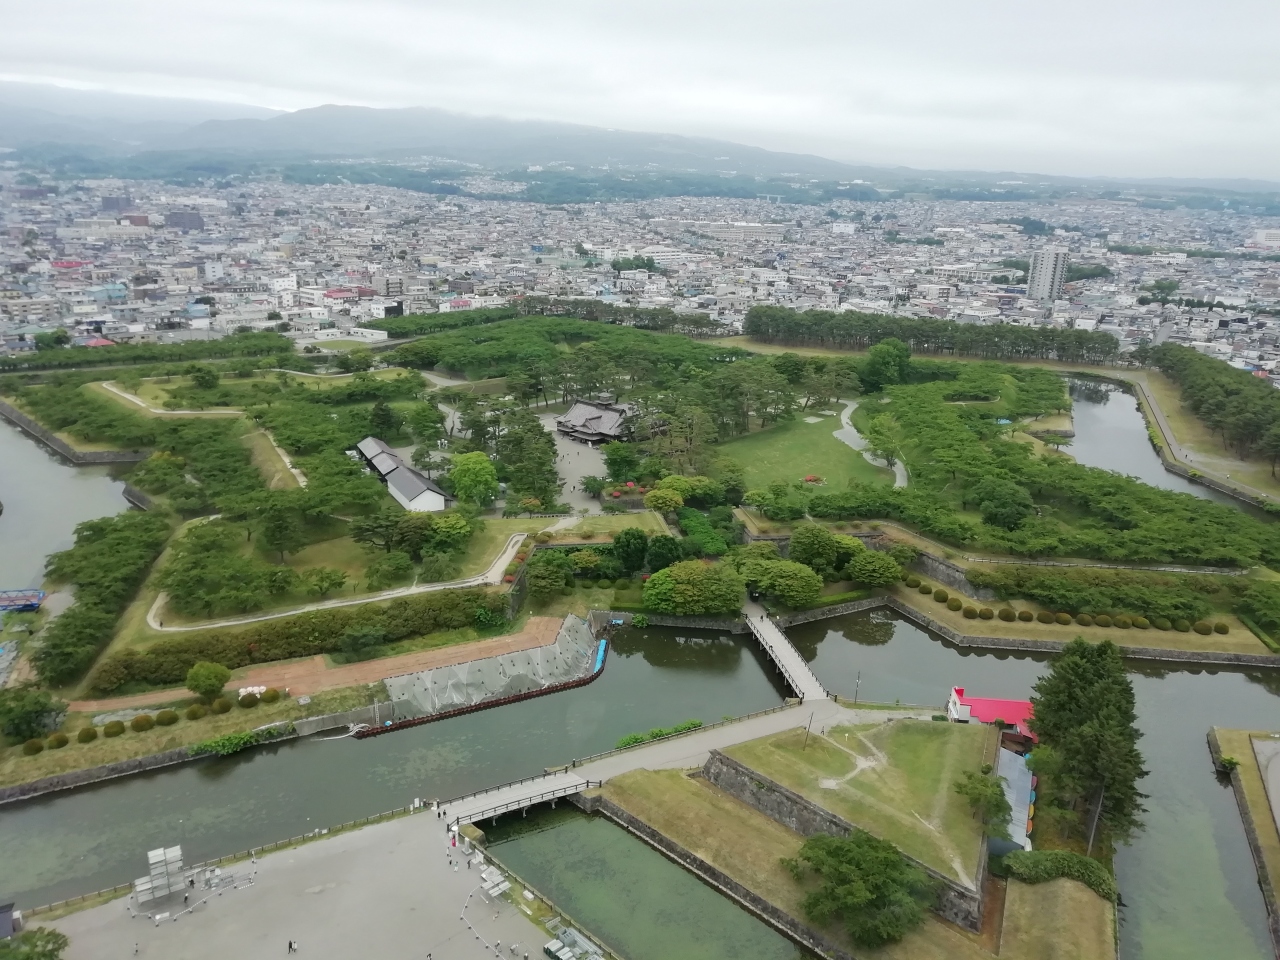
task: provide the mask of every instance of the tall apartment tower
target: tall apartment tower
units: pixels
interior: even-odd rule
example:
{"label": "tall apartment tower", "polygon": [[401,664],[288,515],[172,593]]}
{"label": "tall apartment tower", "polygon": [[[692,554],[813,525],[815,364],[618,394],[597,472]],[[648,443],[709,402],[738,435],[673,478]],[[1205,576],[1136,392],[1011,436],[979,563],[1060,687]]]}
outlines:
{"label": "tall apartment tower", "polygon": [[1046,246],[1034,251],[1031,256],[1027,296],[1031,299],[1044,301],[1056,299],[1060,294],[1065,279],[1068,262],[1068,250],[1062,247]]}

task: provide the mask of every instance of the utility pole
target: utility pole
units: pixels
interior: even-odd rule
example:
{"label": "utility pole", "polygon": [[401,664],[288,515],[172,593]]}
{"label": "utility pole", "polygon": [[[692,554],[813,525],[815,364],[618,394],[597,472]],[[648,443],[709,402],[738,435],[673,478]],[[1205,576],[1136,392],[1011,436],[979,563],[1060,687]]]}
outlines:
{"label": "utility pole", "polygon": [[1091,824],[1086,855],[1091,856],[1094,841],[1097,827],[1099,821],[1105,798],[1105,781],[1104,781]]}
{"label": "utility pole", "polygon": [[802,746],[802,752],[807,749],[807,743],[814,714],[812,712],[808,723],[806,726],[806,730],[804,742]]}
{"label": "utility pole", "polygon": [[855,687],[854,707],[856,707],[858,700],[860,685],[860,671],[858,671]]}

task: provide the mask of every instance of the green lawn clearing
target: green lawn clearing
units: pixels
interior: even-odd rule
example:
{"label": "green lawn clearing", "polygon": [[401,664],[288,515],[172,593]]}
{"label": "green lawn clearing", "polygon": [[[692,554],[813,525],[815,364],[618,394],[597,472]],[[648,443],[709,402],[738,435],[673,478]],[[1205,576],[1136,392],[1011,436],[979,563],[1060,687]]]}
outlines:
{"label": "green lawn clearing", "polygon": [[1000,954],[1001,960],[1111,960],[1116,956],[1113,906],[1083,884],[1066,877],[1029,886],[1013,879],[1008,881]]}
{"label": "green lawn clearing", "polygon": [[588,540],[594,538],[609,539],[620,530],[633,527],[641,529],[650,535],[669,534],[670,530],[661,516],[653,511],[646,512],[594,515],[581,518],[576,524],[553,534],[553,539],[560,541]]}
{"label": "green lawn clearing", "polygon": [[519,532],[532,534],[541,531],[556,521],[552,518],[496,518],[484,520],[484,529],[472,536],[463,555],[458,576],[462,578],[474,576],[484,572],[501,552],[512,534]]}
{"label": "green lawn clearing", "polygon": [[263,477],[269,489],[278,490],[299,488],[300,482],[285,462],[280,452],[271,441],[270,437],[265,431],[256,430],[245,434],[241,441],[250,449],[252,461]]}
{"label": "green lawn clearing", "polygon": [[734,459],[743,466],[748,489],[762,488],[774,482],[794,483],[811,474],[822,477],[830,488],[843,489],[850,480],[869,483],[893,483],[893,472],[872,465],[858,452],[834,437],[833,432],[841,428],[839,416],[826,416],[816,423],[806,423],[803,417],[820,415],[812,412],[801,412],[792,420],[717,446],[716,455]]}
{"label": "green lawn clearing", "polygon": [[973,885],[984,835],[964,799],[954,792],[952,785],[965,771],[978,771],[984,761],[991,762],[996,753],[997,731],[987,726],[898,719],[879,724],[832,728],[823,736],[796,730],[729,747],[725,753],[859,827],[895,844],[902,852],[965,884]]}

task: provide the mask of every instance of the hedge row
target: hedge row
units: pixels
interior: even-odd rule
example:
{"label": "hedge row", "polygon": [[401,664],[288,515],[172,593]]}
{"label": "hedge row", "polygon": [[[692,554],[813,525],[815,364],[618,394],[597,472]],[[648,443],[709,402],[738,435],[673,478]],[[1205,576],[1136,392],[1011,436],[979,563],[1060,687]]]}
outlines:
{"label": "hedge row", "polygon": [[1036,884],[1064,877],[1083,883],[1104,899],[1114,902],[1119,893],[1113,876],[1097,861],[1074,852],[1055,850],[1039,851],[1015,851],[1006,855],[1003,859],[1004,866],[1015,879],[1028,884]]}
{"label": "hedge row", "polygon": [[258,663],[338,652],[345,632],[352,627],[380,627],[389,641],[472,625],[480,608],[506,617],[508,597],[471,588],[426,593],[397,599],[385,605],[367,604],[311,612],[292,617],[264,622],[243,630],[211,630],[163,640],[146,649],[125,649],[104,659],[90,675],[90,688],[97,693],[111,693],[131,681],[161,686],[183,683],[190,667],[201,661],[220,663],[232,669]]}
{"label": "hedge row", "polygon": [[723,556],[728,550],[728,543],[714,528],[707,517],[699,511],[684,506],[677,511],[679,525],[688,538],[699,546],[705,556]]}

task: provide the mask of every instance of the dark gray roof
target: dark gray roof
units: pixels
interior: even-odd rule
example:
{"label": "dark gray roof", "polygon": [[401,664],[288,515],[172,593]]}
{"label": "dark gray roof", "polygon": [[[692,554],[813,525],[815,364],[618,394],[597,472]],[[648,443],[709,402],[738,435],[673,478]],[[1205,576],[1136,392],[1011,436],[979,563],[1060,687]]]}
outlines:
{"label": "dark gray roof", "polygon": [[616,437],[623,435],[626,419],[635,409],[628,404],[602,405],[585,402],[576,402],[568,412],[557,418],[558,428],[563,431],[575,433]]}
{"label": "dark gray roof", "polygon": [[357,448],[367,459],[371,460],[380,453],[390,454],[394,456],[392,449],[382,441],[374,437],[370,436],[365,438],[357,444]]}
{"label": "dark gray roof", "polygon": [[357,444],[357,449],[365,456],[376,471],[386,480],[387,484],[407,500],[411,501],[425,492],[431,491],[445,498],[446,502],[453,502],[453,499],[431,480],[414,468],[407,464],[384,443],[373,437],[367,437]]}

